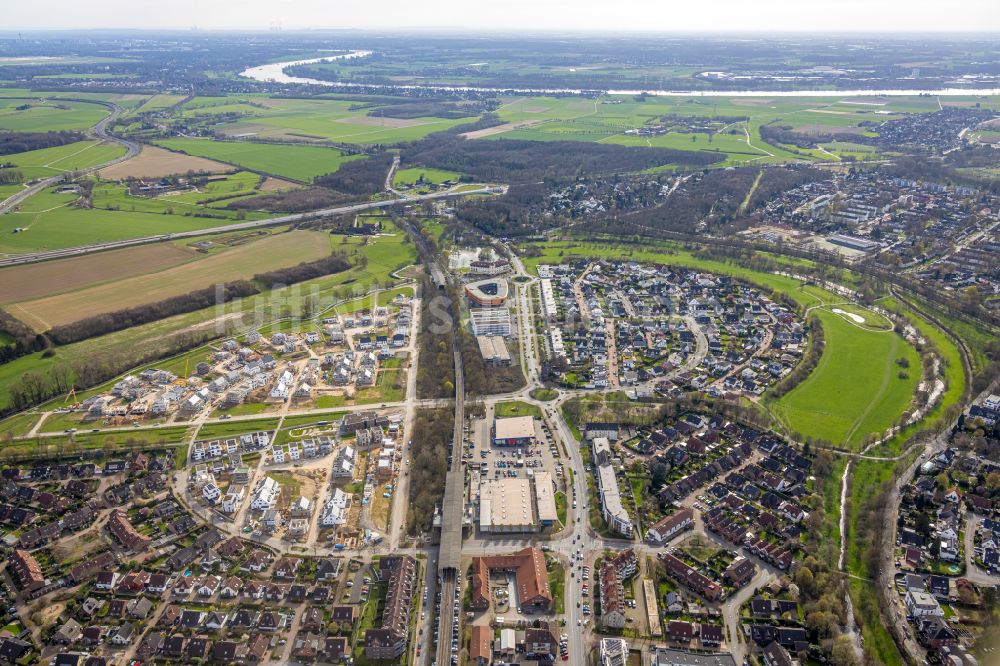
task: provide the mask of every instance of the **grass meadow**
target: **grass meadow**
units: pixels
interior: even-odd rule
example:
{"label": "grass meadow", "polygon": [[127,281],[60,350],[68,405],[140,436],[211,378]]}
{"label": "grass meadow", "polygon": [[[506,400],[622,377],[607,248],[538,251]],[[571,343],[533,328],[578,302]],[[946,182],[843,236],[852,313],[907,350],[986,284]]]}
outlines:
{"label": "grass meadow", "polygon": [[344,162],[364,158],[360,155],[345,155],[337,149],[317,146],[275,144],[178,138],[158,141],[157,145],[175,151],[216,160],[259,172],[309,183],[317,176],[337,171]]}

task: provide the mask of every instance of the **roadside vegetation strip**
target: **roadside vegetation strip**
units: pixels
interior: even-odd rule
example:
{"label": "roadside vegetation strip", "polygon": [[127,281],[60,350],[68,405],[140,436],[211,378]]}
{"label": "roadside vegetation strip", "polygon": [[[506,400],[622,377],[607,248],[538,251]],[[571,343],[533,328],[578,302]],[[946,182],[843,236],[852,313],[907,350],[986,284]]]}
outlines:
{"label": "roadside vegetation strip", "polygon": [[177,446],[183,443],[190,429],[187,425],[160,428],[126,429],[111,431],[66,433],[42,436],[7,443],[0,450],[0,459],[9,462],[74,454],[79,452],[91,450],[102,450],[111,452],[152,449]]}
{"label": "roadside vegetation strip", "polygon": [[334,148],[299,144],[255,143],[244,141],[219,141],[207,139],[195,139],[177,138],[157,141],[157,145],[175,151],[231,164],[255,171],[283,177],[307,183],[317,176],[337,171],[343,163],[357,159],[364,159],[365,155],[347,155]]}

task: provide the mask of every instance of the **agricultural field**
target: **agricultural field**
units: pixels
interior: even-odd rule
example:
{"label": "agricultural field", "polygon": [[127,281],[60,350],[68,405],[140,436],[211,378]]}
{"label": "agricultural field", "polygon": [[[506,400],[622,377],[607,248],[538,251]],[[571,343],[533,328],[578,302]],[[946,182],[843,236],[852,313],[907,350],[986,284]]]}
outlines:
{"label": "agricultural field", "polygon": [[[371,144],[391,144],[420,139],[432,132],[442,131],[475,120],[474,116],[457,119],[429,117],[406,119],[367,115],[367,109],[355,109],[356,102],[324,99],[280,99],[261,97],[234,97],[196,98],[181,108],[181,115],[185,120],[209,122],[212,130],[230,137],[246,139],[261,138],[303,142],[322,141],[364,145]],[[237,120],[225,120],[221,125],[215,123],[222,114],[240,114],[244,117]]]}
{"label": "agricultural field", "polygon": [[309,183],[317,176],[337,171],[342,163],[356,159],[362,159],[363,155],[345,155],[334,148],[300,145],[287,145],[201,139],[176,138],[158,141],[158,145],[171,150],[227,163],[247,169]]}
{"label": "agricultural field", "polygon": [[63,294],[7,305],[9,312],[39,331],[94,315],[162,300],[224,282],[250,278],[255,274],[322,258],[330,253],[330,236],[321,232],[294,231],[270,236],[201,258],[192,254],[193,261]]}
{"label": "agricultural field", "polygon": [[234,167],[212,160],[172,152],[151,146],[143,146],[139,154],[131,159],[101,170],[100,177],[109,180],[119,180],[129,178],[155,179],[178,174],[185,174],[189,172],[202,173],[222,173],[234,171]]}
{"label": "agricultural field", "polygon": [[77,102],[54,99],[7,99],[0,99],[0,130],[26,132],[68,130],[83,130],[92,127],[108,114],[108,110],[101,106],[84,102]]}
{"label": "agricultural field", "polygon": [[[836,145],[828,151],[767,144],[760,136],[759,126],[769,124],[790,127],[803,134],[839,133],[843,134],[872,135],[859,125],[866,121],[881,121],[895,117],[894,112],[929,110],[921,100],[905,98],[888,101],[882,98],[869,105],[823,98],[704,98],[636,97],[607,96],[597,100],[574,98],[526,97],[509,100],[496,112],[506,125],[470,133],[469,138],[542,140],[570,140],[727,153],[726,166],[750,162],[775,163],[803,160],[836,161],[842,156],[872,153],[870,146]],[[662,126],[665,131],[647,131],[651,126]]]}
{"label": "agricultural field", "polygon": [[3,156],[0,161],[12,164],[12,168],[20,171],[25,181],[54,176],[67,172],[81,170],[117,159],[125,154],[125,147],[115,143],[93,140],[73,143],[65,145]]}
{"label": "agricultural field", "polygon": [[160,271],[198,258],[195,252],[167,243],[107,251],[98,255],[90,254],[54,261],[0,268],[0,281],[5,285],[0,297],[0,304],[44,298],[106,282],[121,280],[138,275]]}
{"label": "agricultural field", "polygon": [[185,99],[185,95],[169,94],[158,94],[149,98],[133,111],[133,113],[145,113],[157,111],[169,108],[177,104]]}

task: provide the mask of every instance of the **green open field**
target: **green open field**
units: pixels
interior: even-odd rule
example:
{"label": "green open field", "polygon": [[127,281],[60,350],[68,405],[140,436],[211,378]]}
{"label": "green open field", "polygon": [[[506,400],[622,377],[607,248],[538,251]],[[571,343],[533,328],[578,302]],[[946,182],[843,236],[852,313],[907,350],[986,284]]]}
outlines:
{"label": "green open field", "polygon": [[227,163],[260,172],[310,183],[317,176],[337,171],[342,163],[356,159],[363,159],[362,155],[345,155],[340,151],[332,148],[302,145],[287,145],[245,142],[214,141],[207,139],[190,139],[179,138],[157,141],[157,145],[172,150]]}
{"label": "green open field", "polygon": [[[866,330],[831,312],[816,309],[824,330],[826,347],[823,356],[814,371],[794,389],[780,399],[767,401],[768,408],[789,430],[831,441],[836,447],[859,450],[866,435],[883,432],[906,410],[920,377],[920,355],[899,336],[890,330],[883,332]],[[896,363],[897,358],[906,358],[909,363],[906,379],[899,378],[900,367]]]}
{"label": "green open field", "polygon": [[533,416],[541,419],[541,409],[537,406],[521,401],[508,401],[495,404],[495,418],[523,416]]}
{"label": "green open field", "polygon": [[367,109],[354,109],[356,102],[326,99],[281,99],[246,96],[198,97],[183,106],[182,115],[188,119],[210,122],[218,115],[234,113],[243,114],[243,118],[212,126],[213,130],[233,137],[280,139],[303,142],[316,141],[329,141],[353,144],[390,144],[420,139],[430,133],[445,130],[460,124],[471,122],[474,118],[449,119],[430,117],[407,119],[367,116]]}
{"label": "green open field", "polygon": [[49,148],[30,151],[1,157],[0,162],[11,163],[22,175],[25,180],[30,180],[58,175],[66,172],[80,170],[108,162],[125,154],[125,148],[118,144],[94,140],[90,140]]}
{"label": "green open field", "polygon": [[[908,98],[883,106],[854,105],[830,98],[803,98],[647,97],[642,100],[630,97],[605,96],[597,100],[576,98],[530,97],[510,99],[498,110],[498,116],[510,126],[485,133],[483,137],[535,140],[573,140],[726,153],[725,166],[749,162],[774,163],[802,160],[836,161],[839,155],[870,153],[871,148],[852,145],[835,146],[828,151],[767,144],[761,137],[759,127],[765,124],[788,126],[807,134],[835,132],[871,135],[859,125],[865,121],[881,121],[894,117],[891,112],[933,109],[914,98],[914,109],[907,105]],[[652,125],[664,125],[670,129],[665,133],[643,136],[628,131]]]}
{"label": "green open field", "polygon": [[40,131],[71,130],[83,130],[91,127],[101,120],[109,111],[105,108],[96,104],[50,99],[46,100],[30,99],[9,99],[0,101],[0,130],[29,132]]}
{"label": "green open field", "polygon": [[0,455],[58,456],[85,450],[104,449],[110,452],[138,448],[146,449],[161,446],[175,446],[182,443],[189,430],[187,425],[156,428],[134,429],[94,432],[80,432],[72,434],[64,434],[21,440],[0,449]]}
{"label": "green open field", "polygon": [[197,201],[253,194],[259,179],[256,175],[244,173],[234,175],[210,185],[216,192],[195,192],[151,198],[128,195],[125,185],[100,181],[93,189],[92,208],[80,208],[72,205],[78,195],[56,193],[57,187],[50,188],[31,197],[20,205],[17,211],[0,216],[0,252],[17,253],[78,246],[144,236],[202,229],[229,224],[242,219],[264,219],[268,214],[252,211],[244,214],[220,207],[200,205]]}
{"label": "green open field", "polygon": [[447,181],[457,180],[461,174],[449,171],[431,168],[413,167],[398,170],[394,175],[393,182],[393,186],[410,186],[414,185],[422,178],[424,183],[435,184],[440,184]]}

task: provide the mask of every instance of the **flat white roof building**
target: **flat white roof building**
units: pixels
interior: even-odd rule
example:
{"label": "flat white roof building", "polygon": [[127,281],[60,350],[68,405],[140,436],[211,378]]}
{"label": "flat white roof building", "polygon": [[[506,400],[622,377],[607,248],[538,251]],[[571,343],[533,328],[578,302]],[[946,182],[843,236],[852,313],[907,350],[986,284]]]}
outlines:
{"label": "flat white roof building", "polygon": [[533,440],[535,435],[534,417],[530,416],[496,418],[494,426],[494,444],[502,446],[514,446],[530,444]]}
{"label": "flat white roof building", "polygon": [[597,469],[597,479],[603,515],[610,528],[626,536],[631,536],[632,526],[630,516],[622,504],[620,493],[614,469],[611,465],[599,465]]}
{"label": "flat white roof building", "polygon": [[530,482],[526,479],[505,478],[485,481],[480,487],[479,514],[480,530],[484,532],[529,532],[537,530],[538,524],[533,507],[533,501]]}
{"label": "flat white roof building", "polygon": [[554,492],[551,474],[548,472],[540,471],[535,473],[533,478],[535,491],[536,504],[539,523],[544,527],[554,524],[558,519],[558,515],[554,498]]}

